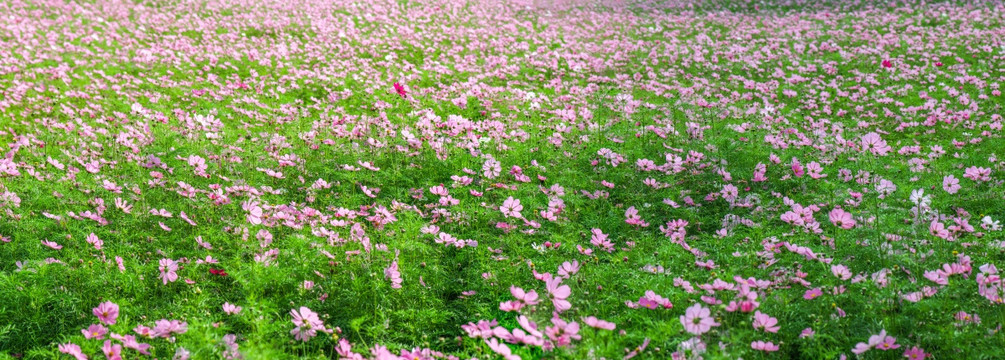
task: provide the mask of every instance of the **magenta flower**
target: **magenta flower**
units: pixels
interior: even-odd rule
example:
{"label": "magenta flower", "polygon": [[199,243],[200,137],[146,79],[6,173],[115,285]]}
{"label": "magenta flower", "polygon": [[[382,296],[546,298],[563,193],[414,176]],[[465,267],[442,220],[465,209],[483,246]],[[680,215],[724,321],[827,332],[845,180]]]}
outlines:
{"label": "magenta flower", "polygon": [[121,337],[122,345],[126,348],[133,349],[145,355],[150,355],[148,350],[152,345],[145,343],[139,343],[134,335],[125,335]]}
{"label": "magenta flower", "polygon": [[398,95],[399,95],[403,98],[405,98],[407,94],[407,92],[404,86],[397,82],[396,81],[393,85],[393,86]]}
{"label": "magenta flower", "polygon": [[816,298],[822,295],[823,294],[821,289],[819,288],[813,288],[815,289],[810,289],[805,292],[803,298],[807,300],[811,300]]}
{"label": "magenta flower", "polygon": [[710,315],[711,313],[709,309],[704,307],[700,304],[696,304],[688,308],[687,308],[684,315],[680,316],[680,320],[686,331],[696,335],[700,335],[710,331],[712,327],[720,326],[720,324],[714,321]]}
{"label": "magenta flower", "polygon": [[793,172],[796,177],[802,177],[805,173],[804,169],[798,159],[793,159],[793,161],[791,165],[791,168]]}
{"label": "magenta flower", "polygon": [[96,307],[92,309],[92,313],[97,316],[100,322],[109,325],[114,325],[119,314],[119,307],[117,304],[110,302],[103,302]]}
{"label": "magenta flower", "polygon": [[903,355],[906,358],[910,360],[922,360],[929,356],[929,354],[926,354],[923,349],[917,347],[913,347],[905,351]]}
{"label": "magenta flower", "polygon": [[105,355],[108,360],[122,360],[121,354],[122,352],[122,346],[117,344],[113,345],[110,340],[106,340],[102,347],[102,351]]}
{"label": "magenta flower", "polygon": [[571,263],[567,261],[562,263],[559,267],[557,271],[559,275],[563,277],[568,278],[579,271],[580,265],[575,259]]}
{"label": "magenta flower", "polygon": [[930,234],[939,238],[945,239],[949,239],[950,234],[946,227],[943,223],[936,221],[938,220],[933,220],[930,224],[929,231],[930,229]]}

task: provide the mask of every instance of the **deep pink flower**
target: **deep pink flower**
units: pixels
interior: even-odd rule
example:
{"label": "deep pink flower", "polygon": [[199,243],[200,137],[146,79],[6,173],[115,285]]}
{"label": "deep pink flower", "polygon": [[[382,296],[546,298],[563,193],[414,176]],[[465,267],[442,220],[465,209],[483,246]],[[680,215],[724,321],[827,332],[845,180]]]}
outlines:
{"label": "deep pink flower", "polygon": [[910,360],[922,360],[929,356],[929,354],[926,354],[923,349],[917,347],[913,347],[905,351],[903,355],[906,358]]}
{"label": "deep pink flower", "polygon": [[403,98],[405,98],[407,94],[407,92],[404,86],[397,82],[396,81],[393,85],[393,86],[398,95],[399,95]]}
{"label": "deep pink flower", "polygon": [[113,345],[110,340],[106,340],[102,347],[102,351],[105,355],[108,360],[122,360],[121,354],[122,352],[122,346],[117,344]]}
{"label": "deep pink flower", "polygon": [[103,302],[96,307],[91,310],[93,314],[98,317],[99,321],[107,325],[114,325],[119,314],[119,307],[117,304],[110,302]]}

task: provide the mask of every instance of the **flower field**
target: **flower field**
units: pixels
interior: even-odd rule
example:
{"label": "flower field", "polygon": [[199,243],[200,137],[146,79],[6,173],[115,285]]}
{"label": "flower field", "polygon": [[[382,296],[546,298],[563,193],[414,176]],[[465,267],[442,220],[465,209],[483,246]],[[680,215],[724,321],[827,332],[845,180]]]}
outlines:
{"label": "flower field", "polygon": [[1005,7],[1001,2],[648,0],[6,0],[0,11],[0,359],[774,359],[1005,359],[1005,138]]}

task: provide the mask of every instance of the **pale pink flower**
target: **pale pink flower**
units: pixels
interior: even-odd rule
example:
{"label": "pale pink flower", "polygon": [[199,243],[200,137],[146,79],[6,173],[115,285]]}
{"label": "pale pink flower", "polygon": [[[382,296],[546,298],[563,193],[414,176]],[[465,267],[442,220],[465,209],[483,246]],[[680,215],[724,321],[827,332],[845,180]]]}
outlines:
{"label": "pale pink flower", "polygon": [[500,209],[504,216],[508,217],[521,218],[522,216],[520,212],[524,207],[520,204],[520,199],[515,199],[512,197],[508,197],[504,202]]}
{"label": "pale pink flower", "polygon": [[943,180],[943,189],[950,194],[956,194],[961,188],[959,179],[956,178],[952,175],[946,175]]}
{"label": "pale pink flower", "polygon": [[761,312],[757,311],[754,316],[754,319],[752,324],[755,329],[762,329],[767,332],[776,333],[780,330],[780,326],[777,326],[778,320],[775,318]]}
{"label": "pale pink flower", "polygon": [[836,226],[840,227],[844,229],[851,229],[856,225],[856,221],[852,217],[851,213],[847,212],[840,208],[835,208],[829,212],[829,217],[831,222]]}
{"label": "pale pink flower", "polygon": [[778,351],[780,347],[771,342],[755,341],[750,344],[752,349],[761,351],[770,352]]}
{"label": "pale pink flower", "polygon": [[862,150],[871,152],[873,154],[883,156],[892,150],[892,147],[889,146],[886,141],[881,138],[880,135],[874,132],[870,132],[861,138],[862,146]]}
{"label": "pale pink flower", "polygon": [[72,356],[77,360],[86,360],[89,358],[84,354],[83,354],[82,350],[79,345],[71,343],[62,344],[58,345],[58,351],[65,354]]}
{"label": "pale pink flower", "polygon": [[81,331],[85,338],[86,339],[94,339],[99,340],[103,339],[106,334],[108,333],[108,329],[103,326],[99,324],[92,324],[86,329],[82,329]]}
{"label": "pale pink flower", "polygon": [[589,317],[583,318],[584,323],[588,326],[600,329],[615,330],[616,324],[591,316]]}
{"label": "pale pink flower", "polygon": [[242,307],[231,304],[229,302],[225,302],[222,306],[222,310],[227,314],[234,315],[238,314],[242,309]]}
{"label": "pale pink flower", "polygon": [[164,285],[168,284],[170,282],[175,282],[178,278],[176,271],[179,269],[178,264],[175,260],[164,258],[159,261],[159,265],[160,277]]}
{"label": "pale pink flower", "polygon": [[721,325],[713,320],[709,309],[704,307],[700,304],[696,304],[688,308],[687,308],[684,315],[680,316],[680,320],[686,331],[696,335],[700,335],[709,331],[713,327]]}

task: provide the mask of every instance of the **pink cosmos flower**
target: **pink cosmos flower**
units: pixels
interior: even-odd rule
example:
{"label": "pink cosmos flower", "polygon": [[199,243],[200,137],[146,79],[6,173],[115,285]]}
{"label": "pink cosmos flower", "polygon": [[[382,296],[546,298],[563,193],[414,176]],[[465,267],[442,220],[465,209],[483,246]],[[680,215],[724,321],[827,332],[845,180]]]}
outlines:
{"label": "pink cosmos flower", "polygon": [[159,261],[160,278],[162,279],[164,285],[177,280],[178,276],[176,272],[179,269],[178,264],[175,260],[164,258]]}
{"label": "pink cosmos flower", "polygon": [[558,271],[557,271],[560,276],[567,278],[579,271],[580,265],[575,259],[571,263],[567,261],[562,263],[559,267]]}
{"label": "pink cosmos flower", "polygon": [[148,350],[152,345],[145,343],[139,343],[134,335],[124,335],[118,340],[122,341],[122,345],[126,348],[133,349],[145,355],[150,355]]}
{"label": "pink cosmos flower", "polygon": [[844,229],[851,229],[856,225],[856,221],[852,217],[851,213],[847,212],[840,208],[836,208],[829,212],[829,217],[831,222],[836,226],[840,227]]}
{"label": "pink cosmos flower", "polygon": [[289,332],[297,339],[295,340],[307,341],[316,336],[317,331],[328,332],[329,334],[332,330],[325,328],[323,322],[317,314],[306,307],[300,307],[299,309],[295,309],[290,311],[293,318],[292,321],[296,327]]}
{"label": "pink cosmos flower", "polygon": [[490,339],[486,339],[485,341],[489,346],[492,351],[500,355],[503,359],[508,360],[522,360],[519,356],[512,354],[512,350],[508,346],[503,343],[500,343],[495,337]]}
{"label": "pink cosmos flower", "polygon": [[906,358],[910,360],[922,360],[929,356],[929,354],[926,354],[924,350],[920,348],[916,347],[912,347],[912,348],[905,351],[903,355]]}
{"label": "pink cosmos flower", "polygon": [[47,240],[42,240],[41,243],[46,246],[56,250],[58,250],[62,249],[62,246],[55,242]]}
{"label": "pink cosmos flower", "polygon": [[750,344],[752,349],[761,351],[770,352],[778,351],[779,347],[771,342],[755,341]]}
{"label": "pink cosmos flower", "polygon": [[964,177],[972,180],[978,182],[986,182],[990,180],[991,169],[982,167],[972,166],[965,170]]}
{"label": "pink cosmos flower", "polygon": [[511,286],[510,290],[513,297],[527,305],[535,305],[539,303],[539,297],[536,291],[532,290],[525,292],[522,288]]}
{"label": "pink cosmos flower", "polygon": [[832,265],[831,270],[833,275],[837,277],[842,280],[847,280],[851,278],[852,274],[847,266],[841,265]]}
{"label": "pink cosmos flower", "polygon": [[778,320],[775,318],[761,312],[757,311],[754,316],[754,320],[752,324],[754,329],[762,329],[767,332],[776,333],[780,330],[780,326],[777,326]]}
{"label": "pink cosmos flower", "polygon": [[248,222],[254,225],[262,224],[263,209],[256,204],[251,204],[247,210],[248,212],[246,218]]}
{"label": "pink cosmos flower", "polygon": [[665,309],[671,309],[673,306],[669,299],[663,297],[657,294],[651,290],[647,290],[643,296],[639,298],[638,303],[634,304],[628,303],[628,306],[634,308],[641,306],[642,307],[650,309],[655,309],[659,307],[663,307]]}
{"label": "pink cosmos flower", "polygon": [[391,287],[395,289],[399,289],[403,287],[402,286],[403,279],[402,279],[397,260],[394,260],[388,267],[384,269],[385,277],[391,281]]}
{"label": "pink cosmos flower", "polygon": [[122,352],[122,346],[117,344],[113,345],[110,340],[106,340],[102,347],[102,351],[105,355],[108,360],[122,360],[121,354]]}
{"label": "pink cosmos flower", "polygon": [[119,307],[117,304],[110,302],[103,302],[96,307],[92,309],[92,313],[97,316],[100,322],[107,325],[114,325],[119,314]]}
{"label": "pink cosmos flower", "polygon": [[956,194],[961,188],[959,179],[956,178],[952,175],[946,175],[943,180],[943,189],[950,194]]}
{"label": "pink cosmos flower", "polygon": [[895,345],[896,339],[887,335],[884,328],[879,334],[873,335],[869,338],[868,343],[858,343],[851,351],[856,354],[861,354],[873,348],[877,348],[883,350],[889,350],[898,348],[901,346],[896,344]]}
{"label": "pink cosmos flower", "polygon": [[98,324],[92,324],[86,329],[82,329],[81,331],[86,339],[94,339],[99,340],[103,339],[106,334],[108,333],[108,329]]}
{"label": "pink cosmos flower", "polygon": [[68,343],[64,344],[61,344],[57,347],[59,352],[73,356],[77,360],[86,360],[89,358],[85,355],[84,355],[80,346],[72,343]]}
{"label": "pink cosmos flower", "polygon": [[567,285],[561,285],[563,278],[561,277],[552,277],[546,281],[546,289],[552,297],[552,301],[556,312],[562,312],[571,308],[571,303],[567,299],[571,294],[571,288]]}
{"label": "pink cosmos flower", "polygon": [[881,156],[885,156],[888,152],[892,151],[892,147],[889,146],[886,141],[881,138],[880,135],[874,132],[870,132],[861,138],[862,146],[862,150],[871,152],[873,154]]}
{"label": "pink cosmos flower", "polygon": [[798,159],[793,159],[791,166],[791,168],[793,172],[796,177],[802,177],[805,173],[804,169]]}
{"label": "pink cosmos flower", "polygon": [[807,338],[812,337],[815,335],[815,331],[811,328],[805,328],[801,333],[799,337],[800,338]]}
{"label": "pink cosmos flower", "polygon": [[404,86],[397,82],[396,81],[393,85],[393,86],[398,95],[399,95],[403,98],[405,98],[407,94],[407,92]]}
{"label": "pink cosmos flower", "polygon": [[696,335],[700,335],[710,331],[712,327],[720,326],[720,324],[714,321],[710,315],[711,313],[709,309],[704,307],[700,304],[696,304],[688,308],[687,308],[684,315],[680,316],[680,320],[686,331]]}
{"label": "pink cosmos flower", "polygon": [[815,289],[810,289],[805,292],[803,298],[807,300],[811,300],[816,298],[822,295],[823,294],[821,289],[819,288],[813,288]]}
{"label": "pink cosmos flower", "polygon": [[591,316],[589,317],[583,318],[584,323],[588,326],[600,329],[615,330],[616,324]]}
{"label": "pink cosmos flower", "polygon": [[944,239],[949,239],[950,234],[946,227],[943,223],[936,221],[938,220],[933,220],[930,224],[929,230],[931,235]]}
{"label": "pink cosmos flower", "polygon": [[238,314],[242,309],[242,307],[231,304],[229,302],[225,302],[222,306],[222,310],[227,314],[234,315]]}
{"label": "pink cosmos flower", "polygon": [[154,328],[150,330],[150,337],[157,337],[168,338],[173,334],[179,334],[187,332],[187,323],[177,320],[160,319],[155,322]]}
{"label": "pink cosmos flower", "polygon": [[508,217],[521,218],[522,216],[520,212],[524,207],[520,204],[520,199],[515,199],[511,196],[506,199],[500,209],[504,216]]}
{"label": "pink cosmos flower", "polygon": [[90,244],[97,250],[101,250],[103,243],[103,241],[97,237],[94,233],[90,233],[86,238],[85,240]]}

